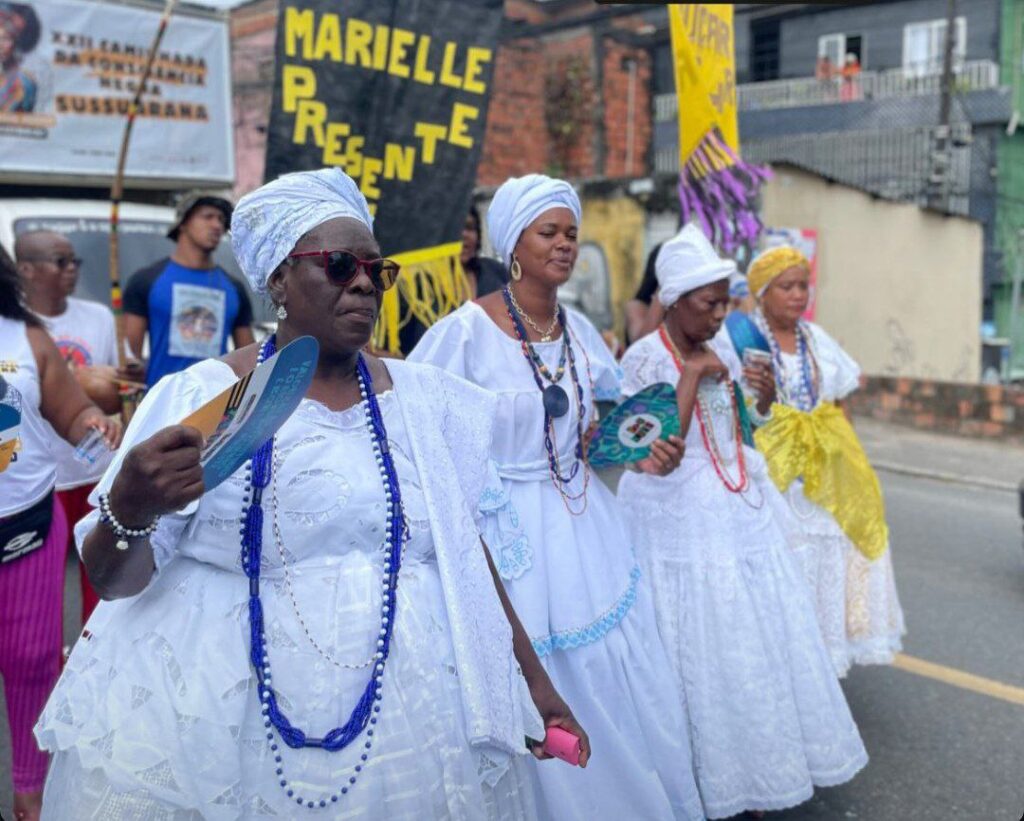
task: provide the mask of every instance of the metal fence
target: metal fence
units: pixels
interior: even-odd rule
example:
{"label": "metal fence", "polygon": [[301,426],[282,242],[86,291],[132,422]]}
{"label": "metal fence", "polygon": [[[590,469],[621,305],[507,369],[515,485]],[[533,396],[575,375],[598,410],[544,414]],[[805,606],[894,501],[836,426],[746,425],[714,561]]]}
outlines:
{"label": "metal fence", "polygon": [[[887,199],[928,204],[933,176],[936,172],[936,128],[913,128],[890,131],[849,131],[789,136],[764,140],[752,140],[743,142],[743,158],[756,163],[789,162],[835,180],[867,190]],[[944,210],[956,214],[967,214],[971,184],[971,128],[969,123],[956,123],[951,130],[953,147],[948,151],[948,167],[944,175],[944,185],[948,187],[948,198],[943,203]],[[663,174],[679,173],[678,148],[672,144],[654,152],[655,172]]]}
{"label": "metal fence", "polygon": [[[915,128],[885,132],[836,132],[745,142],[743,148],[744,159],[759,163],[790,162],[840,182],[855,186],[892,200],[929,204],[929,193],[937,182],[933,177],[943,160],[936,157],[936,128]],[[948,197],[943,200],[943,209],[954,214],[968,214],[971,162],[971,131],[969,123],[957,123],[952,130],[953,147],[948,151],[948,166],[943,175],[943,185],[948,187]]]}

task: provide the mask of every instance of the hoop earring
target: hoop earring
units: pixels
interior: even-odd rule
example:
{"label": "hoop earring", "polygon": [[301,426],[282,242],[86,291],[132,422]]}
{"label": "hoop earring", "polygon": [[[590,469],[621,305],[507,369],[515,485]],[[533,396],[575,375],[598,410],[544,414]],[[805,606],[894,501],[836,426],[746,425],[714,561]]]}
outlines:
{"label": "hoop earring", "polygon": [[277,307],[276,315],[278,320],[285,320],[288,315],[286,308],[284,304]]}
{"label": "hoop earring", "polygon": [[516,281],[520,281],[523,275],[520,263],[514,256],[510,269],[510,275],[512,280]]}

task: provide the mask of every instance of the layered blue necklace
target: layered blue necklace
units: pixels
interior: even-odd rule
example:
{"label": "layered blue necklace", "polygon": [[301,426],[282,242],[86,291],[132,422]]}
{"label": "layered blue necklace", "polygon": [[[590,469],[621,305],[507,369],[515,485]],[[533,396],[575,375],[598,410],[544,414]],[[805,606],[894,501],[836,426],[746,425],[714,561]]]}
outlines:
{"label": "layered blue necklace", "polygon": [[[371,675],[347,722],[318,738],[293,726],[281,710],[273,685],[270,660],[267,649],[263,607],[260,597],[260,578],[264,515],[262,494],[271,481],[274,443],[273,437],[258,449],[246,468],[246,490],[243,500],[243,524],[241,530],[241,563],[249,582],[250,659],[257,676],[261,711],[280,786],[296,804],[311,809],[338,802],[356,782],[368,758],[381,707],[383,675],[391,647],[396,611],[396,592],[406,531],[398,478],[388,444],[388,438],[368,367],[360,354],[357,363],[357,371],[366,423],[371,435],[374,455],[383,486],[387,510],[386,534],[383,546],[384,562],[379,630]],[[294,749],[310,747],[336,752],[348,747],[365,732],[366,739],[353,775],[327,798],[312,800],[297,794],[285,776],[281,752],[274,736],[275,730],[283,743]],[[258,364],[276,353],[276,336],[270,336],[259,349]]]}
{"label": "layered blue necklace", "polygon": [[[562,360],[554,378],[549,374],[540,356],[529,339],[527,331],[513,303],[509,288],[506,284],[502,291],[508,314],[513,324],[525,358],[529,364],[536,384],[541,393],[544,412],[544,444],[548,459],[550,473],[557,487],[567,485],[574,480],[585,461],[585,406],[583,388],[578,376],[565,309],[559,304],[558,314],[563,336]],[[568,473],[563,474],[559,465],[553,438],[554,426],[553,420],[565,415],[570,410],[570,401],[564,389],[557,383],[564,373],[566,358],[568,362],[572,384],[577,396],[576,442],[573,464]],[[547,378],[550,384],[545,386],[542,377]]]}
{"label": "layered blue necklace", "polygon": [[805,412],[810,412],[817,406],[819,397],[818,382],[818,370],[809,346],[809,331],[802,319],[798,321],[795,332],[796,344],[796,355],[800,365],[800,383],[795,396],[790,393],[786,376],[786,370],[781,348],[762,313],[758,310],[754,315],[755,322],[768,341],[770,346],[776,383],[784,394],[783,398],[786,404]]}

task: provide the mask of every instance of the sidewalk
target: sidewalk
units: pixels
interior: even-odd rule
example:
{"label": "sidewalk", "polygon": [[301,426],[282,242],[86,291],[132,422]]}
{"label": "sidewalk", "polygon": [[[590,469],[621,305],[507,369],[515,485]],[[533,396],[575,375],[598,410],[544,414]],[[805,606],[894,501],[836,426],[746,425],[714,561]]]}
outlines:
{"label": "sidewalk", "polygon": [[857,416],[854,420],[854,425],[863,445],[875,468],[879,470],[920,476],[1015,492],[1024,477],[1024,447],[1003,442],[968,438],[921,431],[868,418]]}

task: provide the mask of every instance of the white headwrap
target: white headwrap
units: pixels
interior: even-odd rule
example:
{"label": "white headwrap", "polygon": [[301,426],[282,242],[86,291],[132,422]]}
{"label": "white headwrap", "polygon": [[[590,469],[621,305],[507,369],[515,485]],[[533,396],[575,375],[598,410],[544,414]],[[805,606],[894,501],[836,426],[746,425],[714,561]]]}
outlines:
{"label": "white headwrap", "polygon": [[265,292],[268,278],[292,250],[299,239],[310,230],[328,220],[339,217],[349,217],[360,221],[372,231],[373,220],[365,198],[351,178],[338,168],[325,168],[320,170],[285,174],[246,195],[238,203],[233,214],[231,240],[235,257],[255,293]]}
{"label": "white headwrap", "polygon": [[517,178],[510,178],[499,187],[487,211],[487,223],[491,243],[504,264],[510,265],[513,251],[524,230],[541,214],[553,208],[564,207],[572,210],[578,227],[581,221],[581,206],[577,194],[569,183],[539,174],[532,174]]}
{"label": "white headwrap", "polygon": [[688,224],[674,237],[662,245],[655,263],[656,274],[659,285],[659,300],[666,309],[687,293],[703,286],[731,277],[737,269],[734,261],[720,258],[703,232],[695,224]]}

